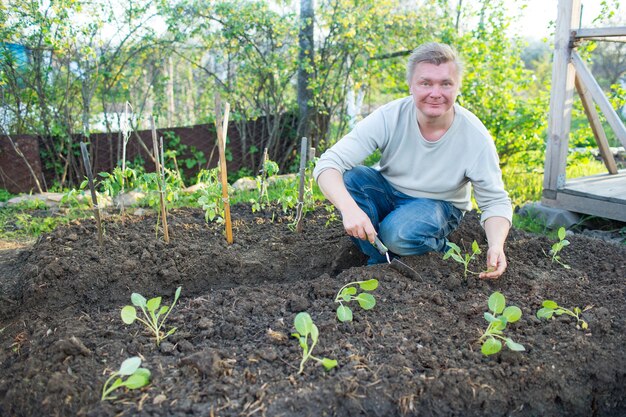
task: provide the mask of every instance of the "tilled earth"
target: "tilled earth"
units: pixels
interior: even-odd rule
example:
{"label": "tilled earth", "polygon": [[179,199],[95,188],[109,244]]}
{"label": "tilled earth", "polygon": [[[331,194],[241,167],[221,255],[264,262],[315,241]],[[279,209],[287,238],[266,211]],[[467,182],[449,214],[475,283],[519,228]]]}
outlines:
{"label": "tilled earth", "polygon": [[[561,255],[570,270],[552,262],[546,254],[554,241],[513,230],[506,246],[510,266],[501,280],[484,282],[471,275],[464,279],[462,266],[435,254],[402,259],[416,272],[410,273],[385,265],[367,267],[338,223],[321,208],[306,216],[303,234],[294,233],[289,226],[291,219],[278,211],[253,214],[248,206],[234,206],[234,245],[227,245],[220,224],[206,224],[200,210],[181,210],[170,213],[170,244],[164,243],[153,216],[106,219],[104,246],[98,247],[94,222],[77,223],[41,237],[32,247],[0,256],[0,416],[278,416],[626,416],[626,247],[575,234]],[[509,304],[522,308],[522,319],[507,326],[505,334],[526,347],[524,352],[503,351],[488,358],[482,355],[477,341],[487,324],[484,318],[490,293],[503,292]],[[165,324],[178,330],[158,346],[140,324],[125,325],[120,318],[120,308],[129,303],[131,293],[163,297],[163,304],[170,304],[179,285],[183,294]],[[340,323],[335,316],[335,294],[345,283],[372,278],[380,280],[374,309],[365,311],[355,306],[353,323]],[[152,375],[151,384],[139,390],[119,390],[116,400],[100,401],[104,381],[129,356],[140,356]],[[336,359],[340,366],[328,372],[312,361],[307,362],[303,374],[297,374],[302,351],[292,334],[295,314],[307,310],[319,328],[320,338],[313,354]],[[585,330],[577,328],[575,319],[565,315],[549,321],[535,318],[543,299],[551,299],[566,307],[591,307],[582,314],[590,326]],[[476,214],[469,213],[451,239],[468,250],[475,239],[486,252],[486,244]],[[485,264],[482,257],[469,269],[478,270]]]}

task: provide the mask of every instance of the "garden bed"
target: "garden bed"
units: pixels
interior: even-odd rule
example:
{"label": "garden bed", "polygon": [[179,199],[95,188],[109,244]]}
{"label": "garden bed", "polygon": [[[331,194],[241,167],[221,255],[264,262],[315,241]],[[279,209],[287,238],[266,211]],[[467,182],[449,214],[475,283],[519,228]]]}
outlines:
{"label": "garden bed", "polygon": [[[128,217],[123,221],[106,219],[104,247],[99,248],[94,222],[78,222],[43,236],[30,248],[0,259],[0,410],[1,416],[402,416],[626,416],[626,247],[582,236],[572,236],[561,257],[572,269],[565,269],[545,255],[554,241],[513,230],[507,244],[509,267],[503,278],[493,282],[463,277],[463,267],[436,254],[403,259],[419,276],[405,276],[389,265],[367,267],[338,222],[327,223],[329,214],[321,208],[306,215],[303,235],[290,231],[289,219],[278,211],[253,214],[248,206],[234,206],[233,215],[235,244],[227,246],[220,225],[206,223],[200,210],[180,210],[170,213],[170,244],[155,236],[156,216]],[[138,323],[126,326],[120,318],[120,308],[129,303],[132,291],[148,297],[163,296],[163,304],[171,304],[176,287],[182,286],[182,295],[166,323],[179,329],[158,346]],[[506,327],[506,334],[525,346],[525,352],[502,351],[490,357],[482,356],[477,340],[488,324],[483,317],[490,293],[503,292],[509,304],[522,308],[522,319]],[[340,323],[335,316],[335,293],[347,282],[373,278],[379,279],[374,310],[355,309],[353,323]],[[117,400],[100,402],[103,383],[129,356],[140,356],[152,375],[151,384],[139,390],[120,391]],[[301,349],[292,335],[295,314],[307,310],[319,328],[321,338],[313,354],[338,360],[339,366],[328,372],[310,360],[298,375]],[[590,328],[578,330],[575,319],[565,315],[549,321],[535,318],[544,299],[551,299],[566,307],[592,307],[583,314]],[[451,240],[468,249],[474,239],[487,249],[477,215],[469,213]],[[484,257],[473,265],[475,271],[484,265]]]}

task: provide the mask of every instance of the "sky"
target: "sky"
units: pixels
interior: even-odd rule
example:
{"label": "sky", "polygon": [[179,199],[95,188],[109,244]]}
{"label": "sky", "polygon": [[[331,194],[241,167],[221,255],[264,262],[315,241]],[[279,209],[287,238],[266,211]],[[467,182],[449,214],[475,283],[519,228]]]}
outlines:
{"label": "sky", "polygon": [[[511,29],[514,33],[518,33],[524,38],[531,38],[540,39],[553,36],[554,29],[557,16],[558,6],[558,0],[527,0],[528,6],[524,9],[520,18],[515,20],[511,25]],[[582,12],[582,27],[592,27],[592,21],[601,11],[600,0],[586,0],[581,2],[583,7]],[[519,6],[518,2],[507,2],[511,7],[510,13],[514,14]],[[618,11],[619,14],[626,18],[626,4],[623,4]],[[549,24],[552,20],[552,25]]]}

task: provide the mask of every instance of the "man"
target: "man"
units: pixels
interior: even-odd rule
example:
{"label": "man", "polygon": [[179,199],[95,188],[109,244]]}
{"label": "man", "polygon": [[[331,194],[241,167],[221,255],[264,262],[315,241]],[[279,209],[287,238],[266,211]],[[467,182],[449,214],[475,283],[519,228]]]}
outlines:
{"label": "man", "polygon": [[[369,258],[369,265],[386,261],[372,244],[377,235],[391,253],[400,256],[417,255],[432,251],[445,252],[448,235],[457,228],[465,212],[471,209],[471,182],[477,203],[482,212],[481,219],[488,241],[487,268],[479,277],[494,279],[500,277],[507,267],[504,245],[510,228],[512,216],[511,202],[504,188],[495,146],[487,130],[477,117],[455,102],[459,91],[462,75],[462,64],[450,45],[430,43],[419,46],[411,55],[407,67],[407,80],[411,96],[393,101],[375,111],[356,125],[354,129],[323,154],[315,167],[314,175],[323,193],[341,213],[345,230]],[[377,169],[358,165],[377,149],[382,153]]]}

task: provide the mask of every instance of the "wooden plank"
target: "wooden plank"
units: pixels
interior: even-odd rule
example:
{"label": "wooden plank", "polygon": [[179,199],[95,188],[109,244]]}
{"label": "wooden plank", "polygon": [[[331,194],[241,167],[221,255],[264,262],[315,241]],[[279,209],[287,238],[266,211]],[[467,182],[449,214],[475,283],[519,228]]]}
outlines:
{"label": "wooden plank", "polygon": [[618,203],[613,201],[608,201],[600,200],[593,196],[575,195],[564,190],[560,190],[557,195],[557,199],[543,199],[541,203],[547,206],[590,215],[607,218],[620,221],[626,221],[626,201]]}
{"label": "wooden plank", "polygon": [[590,123],[602,159],[609,173],[613,174],[617,174],[618,171],[614,157],[610,150],[606,134],[601,124],[598,113],[586,87],[582,83],[579,76],[576,74],[575,81],[575,85],[582,102],[585,113]]}
{"label": "wooden plank", "polygon": [[589,91],[593,99],[597,104],[603,113],[607,121],[622,145],[626,147],[626,128],[602,90],[601,88],[576,51],[572,51],[572,62],[582,83]]}
{"label": "wooden plank", "polygon": [[626,26],[621,26],[619,27],[593,28],[582,28],[572,31],[573,36],[577,39],[591,39],[601,37],[608,38],[615,37],[619,37],[626,36]]}
{"label": "wooden plank", "polygon": [[[592,197],[596,198],[600,200],[609,201],[626,204],[626,172],[619,175],[613,175],[605,174],[602,176],[596,176],[592,178],[587,177],[583,180],[578,180],[569,181],[563,189],[563,192],[572,193],[570,194]],[[626,210],[626,206],[623,208]]]}
{"label": "wooden plank", "polygon": [[555,35],[555,47],[553,63],[552,84],[548,125],[548,136],[544,174],[543,191],[544,197],[555,198],[557,189],[562,187],[565,183],[565,172],[568,149],[568,143],[571,121],[571,115],[574,84],[574,69],[570,62],[571,52],[570,42],[571,28],[578,23],[580,12],[580,0],[559,0],[556,30]]}

